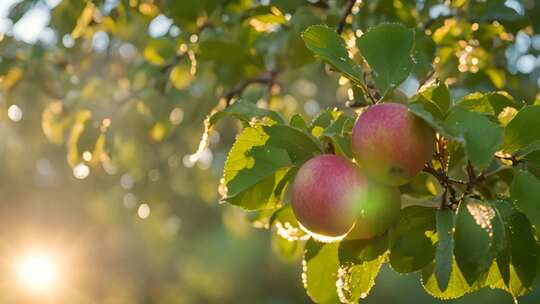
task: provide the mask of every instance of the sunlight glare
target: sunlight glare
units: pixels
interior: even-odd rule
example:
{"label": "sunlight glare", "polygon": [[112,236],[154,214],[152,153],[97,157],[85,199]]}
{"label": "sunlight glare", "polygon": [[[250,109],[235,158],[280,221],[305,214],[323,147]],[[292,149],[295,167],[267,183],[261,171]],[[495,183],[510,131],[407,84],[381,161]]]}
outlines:
{"label": "sunlight glare", "polygon": [[16,276],[21,286],[33,292],[42,292],[49,291],[56,283],[58,276],[58,266],[55,260],[46,254],[36,253],[23,257],[18,261],[16,269]]}

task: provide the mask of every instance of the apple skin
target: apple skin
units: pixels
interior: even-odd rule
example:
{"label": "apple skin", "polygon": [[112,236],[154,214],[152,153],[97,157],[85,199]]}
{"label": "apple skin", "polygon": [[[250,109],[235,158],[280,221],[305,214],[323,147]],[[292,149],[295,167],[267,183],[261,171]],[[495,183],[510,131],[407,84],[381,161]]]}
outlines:
{"label": "apple skin", "polygon": [[310,232],[320,235],[332,237],[338,237],[346,234],[353,226],[356,218],[353,211],[353,204],[358,192],[367,186],[367,180],[360,173],[357,167],[349,160],[337,155],[325,154],[316,157],[304,163],[297,173],[292,186],[292,209],[299,223]]}
{"label": "apple skin", "polygon": [[432,156],[435,146],[435,133],[426,123],[409,112],[406,105],[395,103],[381,103],[370,107],[360,115],[353,129],[352,136],[352,149],[356,160],[364,173],[370,177],[384,184],[395,186],[403,185],[413,179],[422,169],[424,165]]}
{"label": "apple skin", "polygon": [[349,160],[340,156],[326,154],[315,157],[304,164],[299,170],[292,185],[292,209],[298,221],[312,236],[323,236],[335,238],[348,236],[352,239],[362,239],[371,238],[386,231],[397,218],[401,208],[401,198],[398,188],[384,185],[367,179],[358,166]]}

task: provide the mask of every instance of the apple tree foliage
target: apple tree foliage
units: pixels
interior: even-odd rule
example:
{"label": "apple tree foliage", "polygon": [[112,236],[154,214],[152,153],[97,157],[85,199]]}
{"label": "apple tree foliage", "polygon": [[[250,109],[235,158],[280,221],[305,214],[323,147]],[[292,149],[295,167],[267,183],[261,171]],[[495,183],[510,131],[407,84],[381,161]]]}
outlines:
{"label": "apple tree foliage", "polygon": [[[540,269],[539,231],[540,225],[540,104],[535,63],[518,57],[527,51],[538,57],[540,26],[540,4],[536,1],[486,1],[464,0],[441,1],[267,0],[187,0],[73,1],[63,0],[52,9],[49,27],[56,33],[58,43],[25,45],[7,34],[0,43],[2,91],[7,101],[14,90],[22,90],[39,77],[43,97],[34,106],[41,107],[40,125],[50,142],[65,146],[68,164],[105,168],[137,166],[138,160],[126,155],[126,143],[133,134],[145,133],[155,145],[168,140],[178,131],[179,115],[185,113],[197,118],[205,128],[198,147],[187,140],[195,153],[186,155],[185,162],[198,162],[211,143],[212,134],[226,127],[239,131],[224,163],[219,191],[222,201],[244,209],[255,226],[271,230],[275,253],[290,259],[302,256],[302,280],[309,298],[318,303],[352,303],[368,295],[384,262],[398,273],[419,273],[425,291],[437,299],[454,299],[483,288],[504,289],[516,299],[530,292]],[[370,240],[348,240],[326,243],[316,242],[299,227],[290,206],[289,186],[301,164],[319,154],[334,153],[352,159],[350,138],[355,119],[365,106],[389,101],[407,104],[409,111],[429,124],[437,133],[436,152],[420,174],[411,182],[401,187],[403,205],[400,217],[385,234]],[[314,74],[322,77],[318,98],[340,100],[310,118],[289,106],[296,92],[290,84],[298,74],[308,78]],[[140,34],[159,15],[172,24],[167,36],[153,37]],[[24,0],[11,7],[9,18],[15,23],[29,10],[44,3],[38,0]],[[107,47],[91,57],[97,34],[108,37]],[[126,130],[115,129],[116,119],[144,126]],[[128,149],[147,149],[142,142],[134,142]],[[101,76],[93,72],[101,66],[106,68]],[[94,157],[83,156],[89,150]]]}

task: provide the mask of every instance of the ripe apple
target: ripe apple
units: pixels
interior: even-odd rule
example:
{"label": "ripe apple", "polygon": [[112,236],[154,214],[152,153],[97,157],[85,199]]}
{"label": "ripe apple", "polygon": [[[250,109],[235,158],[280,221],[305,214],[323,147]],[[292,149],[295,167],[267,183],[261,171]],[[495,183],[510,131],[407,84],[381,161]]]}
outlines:
{"label": "ripe apple", "polygon": [[355,238],[368,238],[385,231],[395,219],[400,209],[400,197],[398,189],[369,181],[361,172],[357,166],[348,159],[335,155],[326,154],[315,157],[304,164],[298,172],[292,186],[292,208],[297,219],[306,231],[314,236],[321,236],[334,238],[343,237],[354,227],[356,231]]}
{"label": "ripe apple", "polygon": [[353,129],[352,136],[352,149],[356,160],[365,174],[381,183],[394,186],[402,185],[408,182],[421,171],[425,163],[431,158],[434,151],[435,141],[434,131],[422,120],[410,113],[406,105],[395,103],[382,103],[370,107],[360,115]]}

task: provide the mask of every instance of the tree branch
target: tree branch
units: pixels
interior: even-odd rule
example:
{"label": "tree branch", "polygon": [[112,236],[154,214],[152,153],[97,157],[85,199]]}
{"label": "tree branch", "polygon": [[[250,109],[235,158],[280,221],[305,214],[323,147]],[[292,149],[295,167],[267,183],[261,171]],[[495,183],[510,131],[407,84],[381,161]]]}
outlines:
{"label": "tree branch", "polygon": [[241,96],[244,91],[248,87],[253,84],[267,84],[269,91],[275,83],[278,72],[273,70],[266,73],[266,74],[259,77],[248,79],[242,82],[223,95],[223,99],[224,99],[226,103],[226,107],[230,106],[232,102],[233,98]]}
{"label": "tree branch", "polygon": [[356,0],[348,0],[346,8],[341,17],[336,28],[336,32],[339,34],[341,34],[343,32],[347,17],[351,14],[352,9],[354,6],[356,2]]}
{"label": "tree branch", "polygon": [[[437,170],[432,165],[431,161],[425,164],[423,171],[430,174],[436,178],[444,189],[442,196],[441,208],[448,207],[455,209],[465,197],[473,197],[478,196],[473,193],[474,187],[485,181],[490,177],[498,173],[500,169],[487,173],[485,169],[480,170],[478,174],[470,160],[466,163],[465,169],[467,176],[467,181],[450,178],[447,172],[445,158],[446,148],[446,140],[442,137],[438,136],[436,141],[437,147],[437,151],[434,157],[439,163],[440,161],[441,168]],[[495,155],[500,159],[512,161],[513,166],[521,161],[512,155],[508,156]],[[465,188],[458,188],[461,193],[459,200],[456,195],[456,185],[463,186]],[[446,204],[449,197],[450,204]]]}

